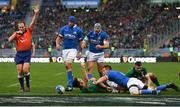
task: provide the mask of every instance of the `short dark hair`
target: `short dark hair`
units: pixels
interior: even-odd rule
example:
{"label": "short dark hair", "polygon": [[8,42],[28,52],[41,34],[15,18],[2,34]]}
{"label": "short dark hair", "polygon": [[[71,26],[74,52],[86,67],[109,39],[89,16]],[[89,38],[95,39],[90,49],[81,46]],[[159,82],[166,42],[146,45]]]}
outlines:
{"label": "short dark hair", "polygon": [[142,66],[142,63],[139,61],[138,61],[134,63],[136,64],[134,65],[141,66]]}
{"label": "short dark hair", "polygon": [[78,78],[74,78],[73,83],[73,87],[75,87],[80,88],[81,86],[80,85],[80,81],[79,83]]}
{"label": "short dark hair", "polygon": [[25,26],[25,21],[23,20],[18,21],[18,25],[20,23],[23,23]]}
{"label": "short dark hair", "polygon": [[109,68],[107,69],[112,70],[112,67],[109,65],[104,65],[104,68]]}

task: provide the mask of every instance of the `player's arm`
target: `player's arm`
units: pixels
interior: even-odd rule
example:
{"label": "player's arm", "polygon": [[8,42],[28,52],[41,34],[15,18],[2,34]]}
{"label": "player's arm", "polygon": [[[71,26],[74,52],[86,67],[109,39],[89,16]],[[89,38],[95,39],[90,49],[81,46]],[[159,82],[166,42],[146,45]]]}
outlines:
{"label": "player's arm", "polygon": [[85,48],[81,45],[83,45],[83,38],[84,38],[82,29],[79,28],[78,31],[78,36],[79,46],[79,50],[77,56],[78,59],[80,59],[82,54],[82,50]]}
{"label": "player's arm", "polygon": [[109,40],[105,40],[103,41],[104,45],[96,45],[96,48],[99,49],[105,49],[109,48]]}
{"label": "player's arm", "polygon": [[103,83],[99,83],[98,85],[103,88],[107,89],[108,92],[109,90],[109,92],[113,90],[111,89],[113,88],[109,87]]}
{"label": "player's arm", "polygon": [[145,79],[147,80],[147,85],[149,89],[151,87],[151,84],[152,82],[150,77],[147,73],[147,75],[145,75]]}
{"label": "player's arm", "polygon": [[106,74],[105,76],[103,76],[100,78],[95,82],[94,83],[94,84],[98,84],[103,83],[108,80],[108,78]]}
{"label": "player's arm", "polygon": [[83,40],[80,40],[79,43],[79,50],[77,56],[78,60],[79,59],[82,57],[82,53],[83,47],[82,48]]}
{"label": "player's arm", "polygon": [[33,41],[32,44],[32,57],[35,57],[35,45]]}
{"label": "player's arm", "polygon": [[38,6],[35,6],[34,11],[34,16],[32,18],[31,22],[29,26],[29,27],[32,31],[34,24],[35,26],[35,22],[39,12],[39,10]]}
{"label": "player's arm", "polygon": [[85,63],[83,62],[81,62],[82,73],[83,75],[83,79],[85,83],[85,87],[88,87],[88,79],[85,67]]}
{"label": "player's arm", "polygon": [[16,32],[14,32],[8,39],[9,42],[12,42],[14,40],[16,36]]}
{"label": "player's arm", "polygon": [[60,50],[61,46],[61,43],[63,39],[62,35],[58,34],[57,38],[56,39],[56,49],[59,50]]}
{"label": "player's arm", "polygon": [[87,46],[88,40],[89,42],[88,36],[85,36],[83,40],[81,45],[82,49],[86,48]]}
{"label": "player's arm", "polygon": [[105,49],[109,48],[109,36],[106,34],[104,34],[103,37],[103,45],[96,45],[96,48],[99,49]]}

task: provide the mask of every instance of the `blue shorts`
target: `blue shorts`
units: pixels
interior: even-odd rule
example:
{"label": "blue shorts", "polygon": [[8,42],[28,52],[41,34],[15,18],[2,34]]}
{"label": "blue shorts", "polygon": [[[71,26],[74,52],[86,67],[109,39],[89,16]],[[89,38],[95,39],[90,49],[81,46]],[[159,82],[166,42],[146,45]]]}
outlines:
{"label": "blue shorts", "polygon": [[31,53],[32,55],[31,50],[27,50],[29,51],[21,51],[16,53],[15,62],[17,66],[17,64],[30,63],[31,57]]}

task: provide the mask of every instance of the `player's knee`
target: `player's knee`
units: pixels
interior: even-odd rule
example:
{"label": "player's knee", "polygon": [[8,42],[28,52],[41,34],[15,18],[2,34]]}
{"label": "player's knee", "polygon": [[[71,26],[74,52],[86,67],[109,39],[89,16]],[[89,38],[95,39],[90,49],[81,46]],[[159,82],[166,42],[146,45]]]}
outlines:
{"label": "player's knee", "polygon": [[20,73],[24,70],[22,68],[17,68],[18,73]]}
{"label": "player's knee", "polygon": [[138,95],[139,94],[139,90],[138,87],[134,86],[133,86],[129,88],[129,91],[131,95]]}
{"label": "player's knee", "polygon": [[29,71],[29,67],[24,67],[23,70],[24,73],[28,73]]}
{"label": "player's knee", "polygon": [[92,72],[93,68],[94,67],[89,66],[88,68],[88,72]]}
{"label": "player's knee", "polygon": [[66,63],[66,70],[69,70],[67,71],[72,70],[72,64],[70,63]]}

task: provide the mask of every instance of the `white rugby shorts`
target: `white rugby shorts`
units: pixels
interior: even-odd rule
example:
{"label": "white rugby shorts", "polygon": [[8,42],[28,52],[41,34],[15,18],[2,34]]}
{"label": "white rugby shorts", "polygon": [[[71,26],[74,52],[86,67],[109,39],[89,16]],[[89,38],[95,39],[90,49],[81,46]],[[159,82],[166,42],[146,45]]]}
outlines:
{"label": "white rugby shorts", "polygon": [[87,62],[91,61],[104,62],[105,62],[104,56],[104,52],[98,53],[94,53],[89,51],[87,55]]}
{"label": "white rugby shorts", "polygon": [[66,49],[62,50],[62,55],[63,59],[65,62],[68,61],[72,61],[76,58],[77,54],[77,49]]}
{"label": "white rugby shorts", "polygon": [[143,89],[143,88],[145,85],[143,82],[136,78],[132,78],[134,77],[130,78],[127,84],[128,89],[129,88],[134,85],[135,87],[136,85],[139,89],[139,90]]}

